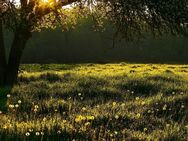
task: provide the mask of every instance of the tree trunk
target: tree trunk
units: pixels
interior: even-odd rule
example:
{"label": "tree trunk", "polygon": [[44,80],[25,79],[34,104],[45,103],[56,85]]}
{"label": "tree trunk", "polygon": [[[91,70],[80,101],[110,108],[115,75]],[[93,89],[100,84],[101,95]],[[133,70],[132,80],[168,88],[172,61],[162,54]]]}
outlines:
{"label": "tree trunk", "polygon": [[5,86],[12,87],[17,80],[19,67],[20,65],[20,63],[24,48],[25,48],[27,42],[31,36],[30,37],[30,32],[26,30],[22,30],[18,29],[15,33],[14,39],[12,44],[9,56],[8,61],[6,68],[5,79]]}
{"label": "tree trunk", "polygon": [[6,55],[5,51],[4,40],[3,36],[4,38],[3,33],[3,25],[1,17],[0,19],[0,89],[2,87],[4,83],[4,79],[6,66],[6,56],[5,53]]}

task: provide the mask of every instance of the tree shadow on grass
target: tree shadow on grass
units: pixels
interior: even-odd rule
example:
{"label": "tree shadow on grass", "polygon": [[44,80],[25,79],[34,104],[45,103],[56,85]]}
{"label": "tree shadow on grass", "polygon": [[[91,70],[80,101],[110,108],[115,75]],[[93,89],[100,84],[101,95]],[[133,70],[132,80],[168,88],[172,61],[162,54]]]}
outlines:
{"label": "tree shadow on grass", "polygon": [[133,94],[131,96],[135,97],[140,96],[144,97],[148,97],[152,95],[156,94],[160,91],[161,85],[158,83],[153,83],[149,81],[146,80],[148,79],[142,79],[144,80],[138,79],[134,79],[136,80],[128,80],[124,82],[119,83],[116,87],[120,89],[121,91],[126,92],[128,91]]}
{"label": "tree shadow on grass", "polygon": [[55,129],[50,133],[47,131],[43,131],[43,134],[45,135],[41,135],[41,133],[37,131],[40,134],[38,135],[37,136],[35,131],[31,132],[27,132],[27,131],[25,132],[30,134],[27,136],[23,134],[22,135],[20,134],[10,133],[4,132],[0,132],[0,140],[3,141],[34,141],[42,141],[40,140],[47,141],[61,141],[74,140],[78,140],[87,141],[92,140],[92,137],[86,133],[81,133],[77,131],[67,132],[69,131],[64,130],[59,133],[57,129]]}
{"label": "tree shadow on grass", "polygon": [[[184,98],[169,102],[162,102],[160,101],[156,103],[154,103],[149,106],[150,108],[145,111],[144,114],[145,115],[147,116],[152,115],[159,118],[163,118],[170,121],[172,120],[176,122],[183,123],[181,122],[186,123],[188,123],[188,108],[187,110],[188,104],[188,97],[187,97],[185,98]],[[153,113],[148,113],[148,110],[153,111]]]}

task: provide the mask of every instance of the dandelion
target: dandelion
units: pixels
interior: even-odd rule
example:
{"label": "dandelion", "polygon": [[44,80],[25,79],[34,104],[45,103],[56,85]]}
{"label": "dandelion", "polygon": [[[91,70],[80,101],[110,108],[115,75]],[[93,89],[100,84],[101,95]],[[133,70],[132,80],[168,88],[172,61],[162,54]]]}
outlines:
{"label": "dandelion", "polygon": [[12,96],[9,94],[7,94],[7,98],[10,98]]}
{"label": "dandelion", "polygon": [[151,113],[151,110],[148,110],[148,113]]}
{"label": "dandelion", "polygon": [[38,132],[35,133],[37,137],[38,136],[41,134]]}
{"label": "dandelion", "polygon": [[37,112],[37,109],[35,107],[34,112]]}
{"label": "dandelion", "polygon": [[164,112],[167,108],[167,107],[166,103],[163,107]]}
{"label": "dandelion", "polygon": [[47,119],[45,116],[43,119],[43,121],[44,123]]}
{"label": "dandelion", "polygon": [[149,129],[146,128],[144,128],[144,132],[145,132]]}
{"label": "dandelion", "polygon": [[113,102],[112,105],[114,106],[118,103],[115,102]]}
{"label": "dandelion", "polygon": [[21,104],[23,102],[20,100],[18,100],[18,104]]}
{"label": "dandelion", "polygon": [[29,136],[30,136],[30,133],[28,132],[24,135]]}
{"label": "dandelion", "polygon": [[17,104],[14,106],[17,108],[20,106]]}
{"label": "dandelion", "polygon": [[186,107],[183,105],[181,105],[182,110],[184,108]]}
{"label": "dandelion", "polygon": [[14,105],[11,105],[10,103],[9,108],[14,108]]}
{"label": "dandelion", "polygon": [[29,132],[33,132],[33,129],[29,129]]}
{"label": "dandelion", "polygon": [[78,92],[78,96],[81,96],[83,94],[79,93]]}
{"label": "dandelion", "polygon": [[95,117],[93,116],[87,116],[87,120],[94,120]]}
{"label": "dandelion", "polygon": [[141,114],[139,113],[137,113],[136,117],[139,118],[141,117]]}
{"label": "dandelion", "polygon": [[143,101],[142,100],[141,105],[145,105],[145,102]]}
{"label": "dandelion", "polygon": [[61,131],[59,130],[58,129],[57,134],[61,134]]}
{"label": "dandelion", "polygon": [[114,134],[117,135],[119,133],[116,131],[114,131]]}
{"label": "dandelion", "polygon": [[134,91],[131,91],[131,94],[134,94]]}
{"label": "dandelion", "polygon": [[86,122],[85,125],[86,126],[90,125],[90,122]]}
{"label": "dandelion", "polygon": [[37,109],[40,107],[37,105],[35,105],[34,108]]}
{"label": "dandelion", "polygon": [[86,107],[83,107],[82,110],[85,111],[86,111]]}
{"label": "dandelion", "polygon": [[115,115],[115,119],[119,119],[119,115]]}
{"label": "dandelion", "polygon": [[138,97],[136,97],[137,102],[140,98]]}
{"label": "dandelion", "polygon": [[121,106],[124,107],[125,105],[125,103],[122,103]]}

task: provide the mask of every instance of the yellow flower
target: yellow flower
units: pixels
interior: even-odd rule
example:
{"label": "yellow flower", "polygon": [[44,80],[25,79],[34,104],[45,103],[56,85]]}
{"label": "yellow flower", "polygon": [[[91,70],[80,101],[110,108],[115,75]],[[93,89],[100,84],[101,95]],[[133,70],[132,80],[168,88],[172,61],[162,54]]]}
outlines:
{"label": "yellow flower", "polygon": [[87,120],[94,120],[95,117],[93,116],[87,116]]}
{"label": "yellow flower", "polygon": [[144,132],[145,132],[149,129],[146,128],[144,128]]}
{"label": "yellow flower", "polygon": [[141,105],[145,105],[145,102],[143,101],[142,100]]}
{"label": "yellow flower", "polygon": [[139,118],[141,117],[141,114],[139,113],[137,113],[136,117]]}
{"label": "yellow flower", "polygon": [[86,107],[83,107],[82,110],[85,111],[86,111]]}
{"label": "yellow flower", "polygon": [[87,117],[85,117],[81,115],[80,115],[75,118],[75,122],[80,122],[87,119],[85,118]]}
{"label": "yellow flower", "polygon": [[138,97],[136,97],[137,102],[140,98]]}
{"label": "yellow flower", "polygon": [[90,122],[86,122],[85,125],[86,126],[90,125]]}
{"label": "yellow flower", "polygon": [[113,102],[112,105],[114,106],[118,103],[115,102]]}
{"label": "yellow flower", "polygon": [[119,119],[119,115],[115,115],[115,119]]}

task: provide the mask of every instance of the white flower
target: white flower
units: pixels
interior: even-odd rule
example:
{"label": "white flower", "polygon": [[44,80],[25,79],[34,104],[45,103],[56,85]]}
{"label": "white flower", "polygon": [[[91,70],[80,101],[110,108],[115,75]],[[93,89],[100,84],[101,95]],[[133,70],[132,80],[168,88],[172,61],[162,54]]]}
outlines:
{"label": "white flower", "polygon": [[38,136],[41,134],[38,132],[35,133],[37,137]]}
{"label": "white flower", "polygon": [[24,135],[29,136],[30,136],[30,133],[28,132]]}
{"label": "white flower", "polygon": [[10,98],[12,96],[9,94],[7,94],[7,98]]}
{"label": "white flower", "polygon": [[23,102],[20,100],[18,100],[18,104],[21,104]]}

